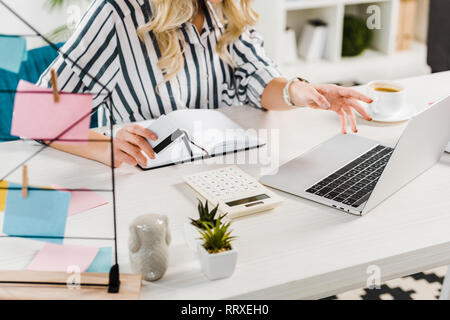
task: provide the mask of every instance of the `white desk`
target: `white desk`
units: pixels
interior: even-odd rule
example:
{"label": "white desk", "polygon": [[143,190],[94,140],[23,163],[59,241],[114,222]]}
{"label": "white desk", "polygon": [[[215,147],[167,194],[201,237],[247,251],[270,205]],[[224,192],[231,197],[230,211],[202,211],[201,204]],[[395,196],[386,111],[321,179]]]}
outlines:
{"label": "white desk", "polygon": [[[163,280],[153,283],[145,283],[142,298],[147,299],[297,298],[321,298],[353,288],[364,287],[368,276],[366,270],[369,265],[380,266],[383,281],[450,263],[450,196],[450,154],[444,154],[439,163],[379,206],[365,217],[354,217],[303,199],[281,193],[286,199],[283,205],[271,212],[252,216],[235,221],[233,227],[238,239],[235,244],[240,253],[236,272],[232,278],[209,283],[202,274],[197,260],[184,242],[183,225],[188,216],[196,216],[196,195],[181,181],[184,175],[215,168],[221,165],[202,166],[194,163],[147,172],[124,166],[117,171],[118,223],[119,257],[122,272],[130,272],[127,247],[128,225],[138,215],[148,213],[160,213],[169,215],[173,240],[170,250],[170,267]],[[223,111],[244,127],[280,129],[280,158],[283,163],[336,134],[340,128],[338,119],[333,113],[304,109],[287,112],[263,112],[250,108],[231,108]],[[58,184],[68,187],[104,188],[109,186],[110,170],[102,165],[52,150],[47,150],[29,163],[30,183],[38,185]],[[409,90],[409,100],[417,106],[424,106],[449,92],[450,76],[449,72],[402,81]],[[105,206],[71,218],[68,223],[67,235],[112,236],[111,207]],[[366,122],[358,119],[360,134],[393,145],[406,124],[385,125]],[[20,160],[37,148],[20,142],[0,144],[1,175]],[[0,257],[0,268],[16,266],[26,262],[32,250],[26,254],[18,253],[18,246],[5,247],[9,239],[0,239],[0,249],[9,251],[9,255]],[[258,165],[240,166],[255,177],[261,173]],[[20,181],[20,172],[11,177],[11,181]]]}

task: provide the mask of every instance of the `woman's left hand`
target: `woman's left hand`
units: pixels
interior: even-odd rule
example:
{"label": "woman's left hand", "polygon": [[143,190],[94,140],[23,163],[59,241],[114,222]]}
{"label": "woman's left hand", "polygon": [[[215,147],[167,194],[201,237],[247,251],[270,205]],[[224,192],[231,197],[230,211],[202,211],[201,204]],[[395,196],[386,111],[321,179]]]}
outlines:
{"label": "woman's left hand", "polygon": [[330,105],[329,109],[337,113],[341,119],[342,131],[343,135],[347,133],[347,116],[350,121],[353,132],[358,133],[354,111],[355,109],[362,117],[368,121],[372,121],[372,119],[365,109],[360,105],[359,101],[362,101],[366,103],[372,103],[373,100],[361,93],[353,89],[329,84],[312,85],[320,94],[326,98]]}

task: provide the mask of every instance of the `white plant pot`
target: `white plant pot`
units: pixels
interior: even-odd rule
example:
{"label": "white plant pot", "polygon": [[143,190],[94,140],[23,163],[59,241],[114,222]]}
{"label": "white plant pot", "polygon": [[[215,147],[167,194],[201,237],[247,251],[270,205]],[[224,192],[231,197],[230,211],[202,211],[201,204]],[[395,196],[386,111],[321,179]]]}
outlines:
{"label": "white plant pot", "polygon": [[186,222],[184,225],[184,232],[185,240],[188,246],[193,252],[197,252],[198,246],[198,244],[202,244],[201,235],[197,227],[193,226],[190,222]]}
{"label": "white plant pot", "polygon": [[237,250],[233,248],[232,250],[220,253],[215,254],[211,254],[204,248],[202,244],[198,244],[198,253],[202,270],[205,276],[210,280],[216,280],[226,278],[232,276],[235,270],[237,262],[237,258],[238,254]]}

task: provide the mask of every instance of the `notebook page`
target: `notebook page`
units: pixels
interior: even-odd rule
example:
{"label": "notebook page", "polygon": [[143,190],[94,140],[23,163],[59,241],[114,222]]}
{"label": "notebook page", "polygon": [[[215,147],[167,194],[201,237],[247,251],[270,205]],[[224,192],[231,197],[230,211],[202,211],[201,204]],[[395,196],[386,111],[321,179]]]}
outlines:
{"label": "notebook page", "polygon": [[[184,139],[179,139],[173,143],[168,147],[156,155],[156,159],[149,159],[146,155],[148,162],[148,168],[155,168],[175,163],[186,161],[190,161],[192,158],[197,159],[207,155],[198,146],[207,150],[210,155],[218,155],[231,152],[238,151],[265,145],[265,141],[259,139],[255,133],[245,130],[221,112],[215,110],[195,109],[186,109],[172,112],[166,116],[174,123],[174,125],[187,133],[190,140],[194,142],[197,146],[190,144],[190,149],[187,148]],[[136,123],[144,127],[150,127],[152,122],[157,120],[148,120]],[[115,135],[123,125],[114,128]],[[193,156],[190,154],[192,150]]]}
{"label": "notebook page", "polygon": [[215,110],[179,110],[171,113],[169,116],[171,120],[185,130],[189,134],[189,138],[198,145],[206,149],[211,154],[217,154],[242,150],[248,148],[256,147],[260,145],[264,145],[265,141],[260,141],[255,134],[245,130],[222,113]]}

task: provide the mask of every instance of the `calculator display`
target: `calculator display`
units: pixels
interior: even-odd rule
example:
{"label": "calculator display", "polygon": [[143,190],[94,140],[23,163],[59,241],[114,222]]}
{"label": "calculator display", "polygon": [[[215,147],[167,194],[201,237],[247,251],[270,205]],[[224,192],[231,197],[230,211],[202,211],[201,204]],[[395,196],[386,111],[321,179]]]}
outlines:
{"label": "calculator display", "polygon": [[269,196],[265,194],[261,194],[261,195],[254,196],[242,199],[229,202],[228,202],[225,204],[231,207],[232,207],[249,203],[266,199],[270,198],[269,197]]}

